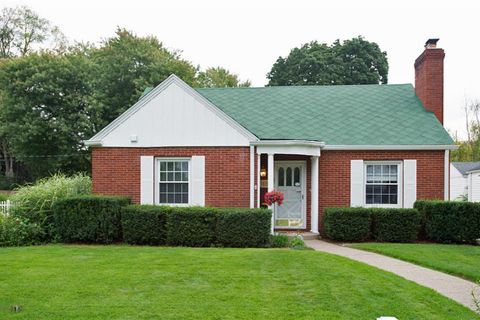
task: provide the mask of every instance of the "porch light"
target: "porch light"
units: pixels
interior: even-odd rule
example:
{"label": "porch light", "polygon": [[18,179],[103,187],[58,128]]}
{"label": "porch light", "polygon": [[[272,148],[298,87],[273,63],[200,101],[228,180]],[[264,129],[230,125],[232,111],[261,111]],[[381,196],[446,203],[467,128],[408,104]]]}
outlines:
{"label": "porch light", "polygon": [[267,176],[267,172],[265,168],[262,168],[260,171],[260,177],[265,178]]}

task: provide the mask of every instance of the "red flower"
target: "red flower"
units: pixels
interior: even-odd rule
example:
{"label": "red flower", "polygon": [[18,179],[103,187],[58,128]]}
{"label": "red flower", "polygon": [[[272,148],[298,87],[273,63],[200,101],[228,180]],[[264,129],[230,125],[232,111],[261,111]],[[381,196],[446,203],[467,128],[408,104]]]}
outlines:
{"label": "red flower", "polygon": [[281,192],[273,190],[273,191],[265,193],[264,198],[264,202],[269,206],[270,206],[276,203],[279,205],[282,205],[284,198],[284,194]]}

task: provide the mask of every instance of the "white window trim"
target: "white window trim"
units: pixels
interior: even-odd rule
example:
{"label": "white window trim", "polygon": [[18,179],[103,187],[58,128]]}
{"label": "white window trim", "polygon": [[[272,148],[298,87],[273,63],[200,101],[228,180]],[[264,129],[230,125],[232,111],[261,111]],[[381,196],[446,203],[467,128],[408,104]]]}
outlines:
{"label": "white window trim", "polygon": [[[363,182],[363,190],[362,194],[363,198],[363,206],[371,208],[403,208],[403,161],[364,161]],[[367,165],[397,165],[398,175],[398,185],[397,204],[366,204],[366,185],[367,169]]]}
{"label": "white window trim", "polygon": [[[155,176],[154,193],[154,197],[155,205],[169,206],[173,206],[184,207],[191,206],[191,202],[192,196],[191,197],[192,188],[191,184],[192,182],[191,157],[155,157]],[[188,161],[188,203],[160,203],[159,185],[160,181],[160,162],[164,162],[167,161]]]}

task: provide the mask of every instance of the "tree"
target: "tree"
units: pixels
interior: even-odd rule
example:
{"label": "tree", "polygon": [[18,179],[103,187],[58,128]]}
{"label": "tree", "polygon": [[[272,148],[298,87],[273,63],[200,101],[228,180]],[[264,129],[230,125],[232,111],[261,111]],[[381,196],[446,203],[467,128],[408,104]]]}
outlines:
{"label": "tree", "polygon": [[92,82],[95,89],[92,102],[97,112],[97,119],[94,123],[94,132],[100,130],[138,100],[145,88],[157,85],[174,73],[192,86],[195,82],[196,68],[189,62],[181,58],[178,52],[167,50],[156,37],[139,37],[124,29],[118,28],[115,36],[105,41],[101,47],[92,51],[92,62],[95,66]]}
{"label": "tree", "polygon": [[198,73],[197,78],[197,86],[200,87],[250,87],[251,83],[247,80],[248,81],[241,82],[238,75],[230,73],[227,69],[220,67],[213,68],[212,67]]}
{"label": "tree", "polygon": [[139,96],[146,87],[155,86],[174,72],[192,85],[195,81],[196,69],[188,62],[182,59],[178,53],[165,49],[155,37],[138,37],[127,31],[119,29],[114,37],[108,39],[98,48],[86,45],[80,45],[64,54],[49,52],[35,53],[9,60],[0,71],[0,86],[5,91],[2,99],[3,117],[6,124],[2,130],[9,138],[9,144],[17,162],[24,164],[35,177],[41,177],[57,171],[69,173],[90,170],[89,153],[82,142],[92,136],[138,100]]}
{"label": "tree", "polygon": [[[24,56],[33,51],[35,45],[43,44],[50,39],[56,49],[65,49],[66,43],[66,39],[57,27],[51,25],[49,21],[41,17],[29,8],[23,6],[14,8],[3,8],[0,14],[0,60],[4,60],[0,64],[0,69],[7,63],[4,59]],[[12,144],[5,128],[0,128],[0,157],[2,158],[4,166],[4,175],[8,178],[14,178],[14,164],[12,152]],[[0,87],[0,123],[5,123],[4,114],[5,102],[1,97],[5,95],[3,92],[6,88]]]}
{"label": "tree", "polygon": [[38,14],[27,7],[22,6],[14,8],[3,8],[0,14],[0,58],[4,58],[16,56],[23,56],[33,51],[36,45],[48,44],[54,47],[65,42],[65,38],[58,27],[52,25],[48,20],[41,17]]}
{"label": "tree", "polygon": [[271,71],[267,75],[270,86],[287,85],[338,85],[361,84],[376,84],[387,83],[388,79],[388,64],[386,52],[382,52],[378,45],[374,42],[369,42],[360,36],[351,40],[347,40],[342,43],[338,40],[331,45],[314,41],[303,45],[299,48],[293,48],[287,58],[279,57],[272,67]]}
{"label": "tree", "polygon": [[465,115],[465,127],[467,135],[467,141],[461,141],[455,134],[454,139],[459,148],[451,152],[451,161],[480,161],[480,100],[468,100],[466,98],[463,108]]}
{"label": "tree", "polygon": [[88,138],[93,134],[91,123],[92,116],[88,98],[92,93],[91,81],[92,67],[88,60],[86,54],[79,53],[64,55],[56,55],[52,53],[31,54],[26,56],[10,60],[2,69],[0,76],[0,85],[4,90],[2,101],[3,110],[2,115],[4,122],[2,129],[4,134],[9,137],[8,142],[16,161],[21,163],[28,167],[30,173],[35,177],[41,177],[54,172],[61,171],[67,173],[88,170],[89,162],[89,156],[81,141]]}

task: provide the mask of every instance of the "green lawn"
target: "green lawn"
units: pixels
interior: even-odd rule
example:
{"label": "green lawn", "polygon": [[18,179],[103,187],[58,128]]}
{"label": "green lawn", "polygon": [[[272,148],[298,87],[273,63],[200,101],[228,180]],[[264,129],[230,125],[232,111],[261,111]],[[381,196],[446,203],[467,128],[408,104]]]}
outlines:
{"label": "green lawn", "polygon": [[[382,315],[391,315],[402,319],[480,319],[472,311],[427,289],[389,273],[340,257],[307,250],[265,249],[175,248],[114,246],[62,246],[58,245],[20,248],[0,248],[0,319],[373,319]],[[24,308],[20,313],[12,313],[10,309],[16,303]]]}
{"label": "green lawn", "polygon": [[480,246],[462,245],[428,244],[407,244],[373,243],[362,243],[350,245],[353,247],[376,252],[427,267],[462,277],[474,281],[480,280]]}

